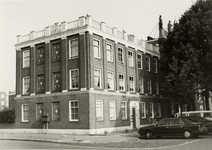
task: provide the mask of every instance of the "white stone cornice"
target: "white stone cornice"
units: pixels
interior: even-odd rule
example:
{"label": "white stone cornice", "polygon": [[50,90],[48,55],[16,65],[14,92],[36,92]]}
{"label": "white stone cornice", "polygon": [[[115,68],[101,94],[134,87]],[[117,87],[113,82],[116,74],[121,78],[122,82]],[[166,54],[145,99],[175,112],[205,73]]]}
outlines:
{"label": "white stone cornice", "polygon": [[79,35],[85,35],[85,32],[80,32]]}
{"label": "white stone cornice", "polygon": [[67,39],[66,35],[65,37],[61,37],[62,41],[63,40]]}

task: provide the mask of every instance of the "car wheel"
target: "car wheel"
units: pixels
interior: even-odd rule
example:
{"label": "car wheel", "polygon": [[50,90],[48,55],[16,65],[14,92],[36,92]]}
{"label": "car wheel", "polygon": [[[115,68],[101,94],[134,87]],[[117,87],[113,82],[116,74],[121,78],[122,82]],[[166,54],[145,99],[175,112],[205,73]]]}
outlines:
{"label": "car wheel", "polygon": [[152,132],[150,131],[146,131],[145,134],[145,136],[147,139],[151,139],[152,137]]}
{"label": "car wheel", "polygon": [[191,131],[186,130],[186,131],[183,132],[183,137],[187,139],[192,137],[193,136]]}

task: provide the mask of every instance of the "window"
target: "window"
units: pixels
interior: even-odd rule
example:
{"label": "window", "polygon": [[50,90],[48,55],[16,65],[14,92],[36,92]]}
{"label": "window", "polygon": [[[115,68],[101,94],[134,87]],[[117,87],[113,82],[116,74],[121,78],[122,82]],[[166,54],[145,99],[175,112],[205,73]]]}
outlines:
{"label": "window", "polygon": [[36,52],[37,50],[37,59],[36,62],[37,60],[37,65],[44,64],[45,56],[45,54],[44,47],[41,47],[37,48]]}
{"label": "window", "polygon": [[44,75],[42,74],[43,75],[38,75],[37,78],[37,93],[44,93],[45,92],[45,88]]}
{"label": "window", "polygon": [[78,69],[74,69],[69,71],[70,79],[70,89],[78,89],[79,87],[79,70]]}
{"label": "window", "polygon": [[121,91],[125,91],[124,77],[124,75],[123,74],[119,74],[119,90]]}
{"label": "window", "polygon": [[69,40],[69,58],[71,59],[78,58],[78,39],[71,39],[73,40]]}
{"label": "window", "polygon": [[1,101],[1,105],[4,106],[5,105],[4,101]]}
{"label": "window", "polygon": [[129,67],[133,67],[134,66],[133,61],[133,52],[132,51],[128,51],[128,55]]}
{"label": "window", "polygon": [[122,48],[118,48],[118,62],[121,64],[125,63],[123,62],[124,60],[123,56],[124,58],[123,53],[123,49]]}
{"label": "window", "polygon": [[5,95],[3,94],[1,94],[1,98],[5,98]]}
{"label": "window", "polygon": [[150,102],[149,105],[149,117],[152,118],[154,117],[154,106],[152,102]]}
{"label": "window", "polygon": [[137,54],[137,59],[138,65],[138,69],[143,69],[142,58],[142,54]]}
{"label": "window", "polygon": [[61,83],[60,76],[60,72],[54,72],[52,76],[52,91],[61,91]]}
{"label": "window", "polygon": [[146,57],[146,71],[150,71],[150,57]]}
{"label": "window", "polygon": [[23,79],[23,94],[29,94],[30,90],[30,80],[29,76],[25,77]]}
{"label": "window", "polygon": [[159,103],[157,103],[157,109],[156,107],[157,117],[161,117],[161,104]]}
{"label": "window", "polygon": [[27,104],[22,104],[22,122],[29,122],[29,105]]}
{"label": "window", "polygon": [[141,114],[141,118],[146,118],[146,106],[144,102],[141,102],[140,104]]}
{"label": "window", "polygon": [[36,104],[36,120],[41,120],[43,112],[43,103],[40,103]]}
{"label": "window", "polygon": [[99,121],[103,120],[103,101],[101,100],[96,100],[96,117],[97,121]]}
{"label": "window", "polygon": [[23,68],[29,67],[30,65],[30,51],[28,50],[24,51],[23,52]]}
{"label": "window", "polygon": [[60,43],[55,43],[57,44],[53,44],[52,47],[52,62],[58,61],[61,59],[61,55],[60,57],[61,53],[60,50],[61,52],[60,47]]}
{"label": "window", "polygon": [[113,72],[107,72],[107,76],[108,86],[108,90],[114,90],[114,82],[113,77],[114,79],[113,74]]}
{"label": "window", "polygon": [[158,71],[157,60],[155,59],[153,59],[153,71],[154,73],[158,73]]}
{"label": "window", "polygon": [[130,92],[134,92],[135,91],[134,84],[134,77],[133,76],[129,76],[129,84]]}
{"label": "window", "polygon": [[60,103],[58,102],[53,102],[52,105],[52,120],[56,120],[59,121],[60,119]]}
{"label": "window", "polygon": [[159,95],[159,83],[157,82],[155,82],[155,94],[158,95]]}
{"label": "window", "polygon": [[95,58],[99,58],[100,60],[100,41],[96,39],[93,40],[93,44],[94,48],[93,46],[94,50],[94,56]]}
{"label": "window", "polygon": [[151,81],[152,80],[147,80],[147,94],[152,94]]}
{"label": "window", "polygon": [[126,120],[127,118],[127,102],[125,101],[121,101],[121,116],[122,120]]}
{"label": "window", "polygon": [[101,70],[97,69],[94,69],[94,88],[97,89],[101,89]]}
{"label": "window", "polygon": [[109,108],[110,110],[109,109],[110,115],[110,120],[116,120],[116,110],[115,101],[114,100],[110,100],[109,104]]}
{"label": "window", "polygon": [[144,93],[144,87],[143,82],[143,78],[139,78],[139,84],[138,82],[139,86],[139,91],[140,93]]}
{"label": "window", "polygon": [[69,101],[69,121],[79,121],[79,104],[78,100],[73,100]]}
{"label": "window", "polygon": [[107,61],[113,62],[111,61],[113,61],[113,57],[112,46],[111,44],[107,44],[106,46],[107,52]]}

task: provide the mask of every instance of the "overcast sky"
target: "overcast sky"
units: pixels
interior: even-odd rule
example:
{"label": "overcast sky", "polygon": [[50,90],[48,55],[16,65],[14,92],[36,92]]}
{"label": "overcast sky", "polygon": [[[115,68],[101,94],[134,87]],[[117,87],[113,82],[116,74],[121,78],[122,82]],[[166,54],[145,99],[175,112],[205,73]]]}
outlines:
{"label": "overcast sky", "polygon": [[151,34],[152,37],[159,35],[154,29],[158,22],[159,15],[162,15],[163,23],[163,27],[166,29],[169,20],[173,21],[179,19],[183,13],[191,7],[192,3],[197,0],[0,0],[0,91],[10,91],[15,90],[15,80],[16,58],[15,44],[17,43],[17,35],[24,35],[28,34],[32,31],[38,31],[43,29],[48,26],[58,22],[60,23],[64,21],[70,22],[76,20],[81,16],[85,16],[89,12],[93,19],[99,22],[105,22],[107,26],[113,27],[117,27],[119,31],[125,30],[129,34],[134,34],[135,36],[144,40]]}

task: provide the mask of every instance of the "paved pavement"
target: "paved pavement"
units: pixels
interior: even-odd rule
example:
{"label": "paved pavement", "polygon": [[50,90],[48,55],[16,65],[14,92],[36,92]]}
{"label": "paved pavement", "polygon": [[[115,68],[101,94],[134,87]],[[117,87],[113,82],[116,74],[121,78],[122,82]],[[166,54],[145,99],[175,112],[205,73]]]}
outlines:
{"label": "paved pavement", "polygon": [[125,132],[119,133],[110,133],[107,135],[100,134],[98,135],[84,135],[52,134],[49,133],[45,134],[41,134],[19,133],[0,133],[0,140],[14,140],[35,141],[40,141],[47,142],[60,143],[67,144],[84,146],[89,147],[110,148],[145,148],[159,148],[173,146],[180,145],[193,142],[197,140],[195,139],[186,139],[180,138],[182,137],[172,139],[168,138],[162,139],[156,139],[148,140],[140,137],[137,131],[129,131],[129,133],[123,133]]}

